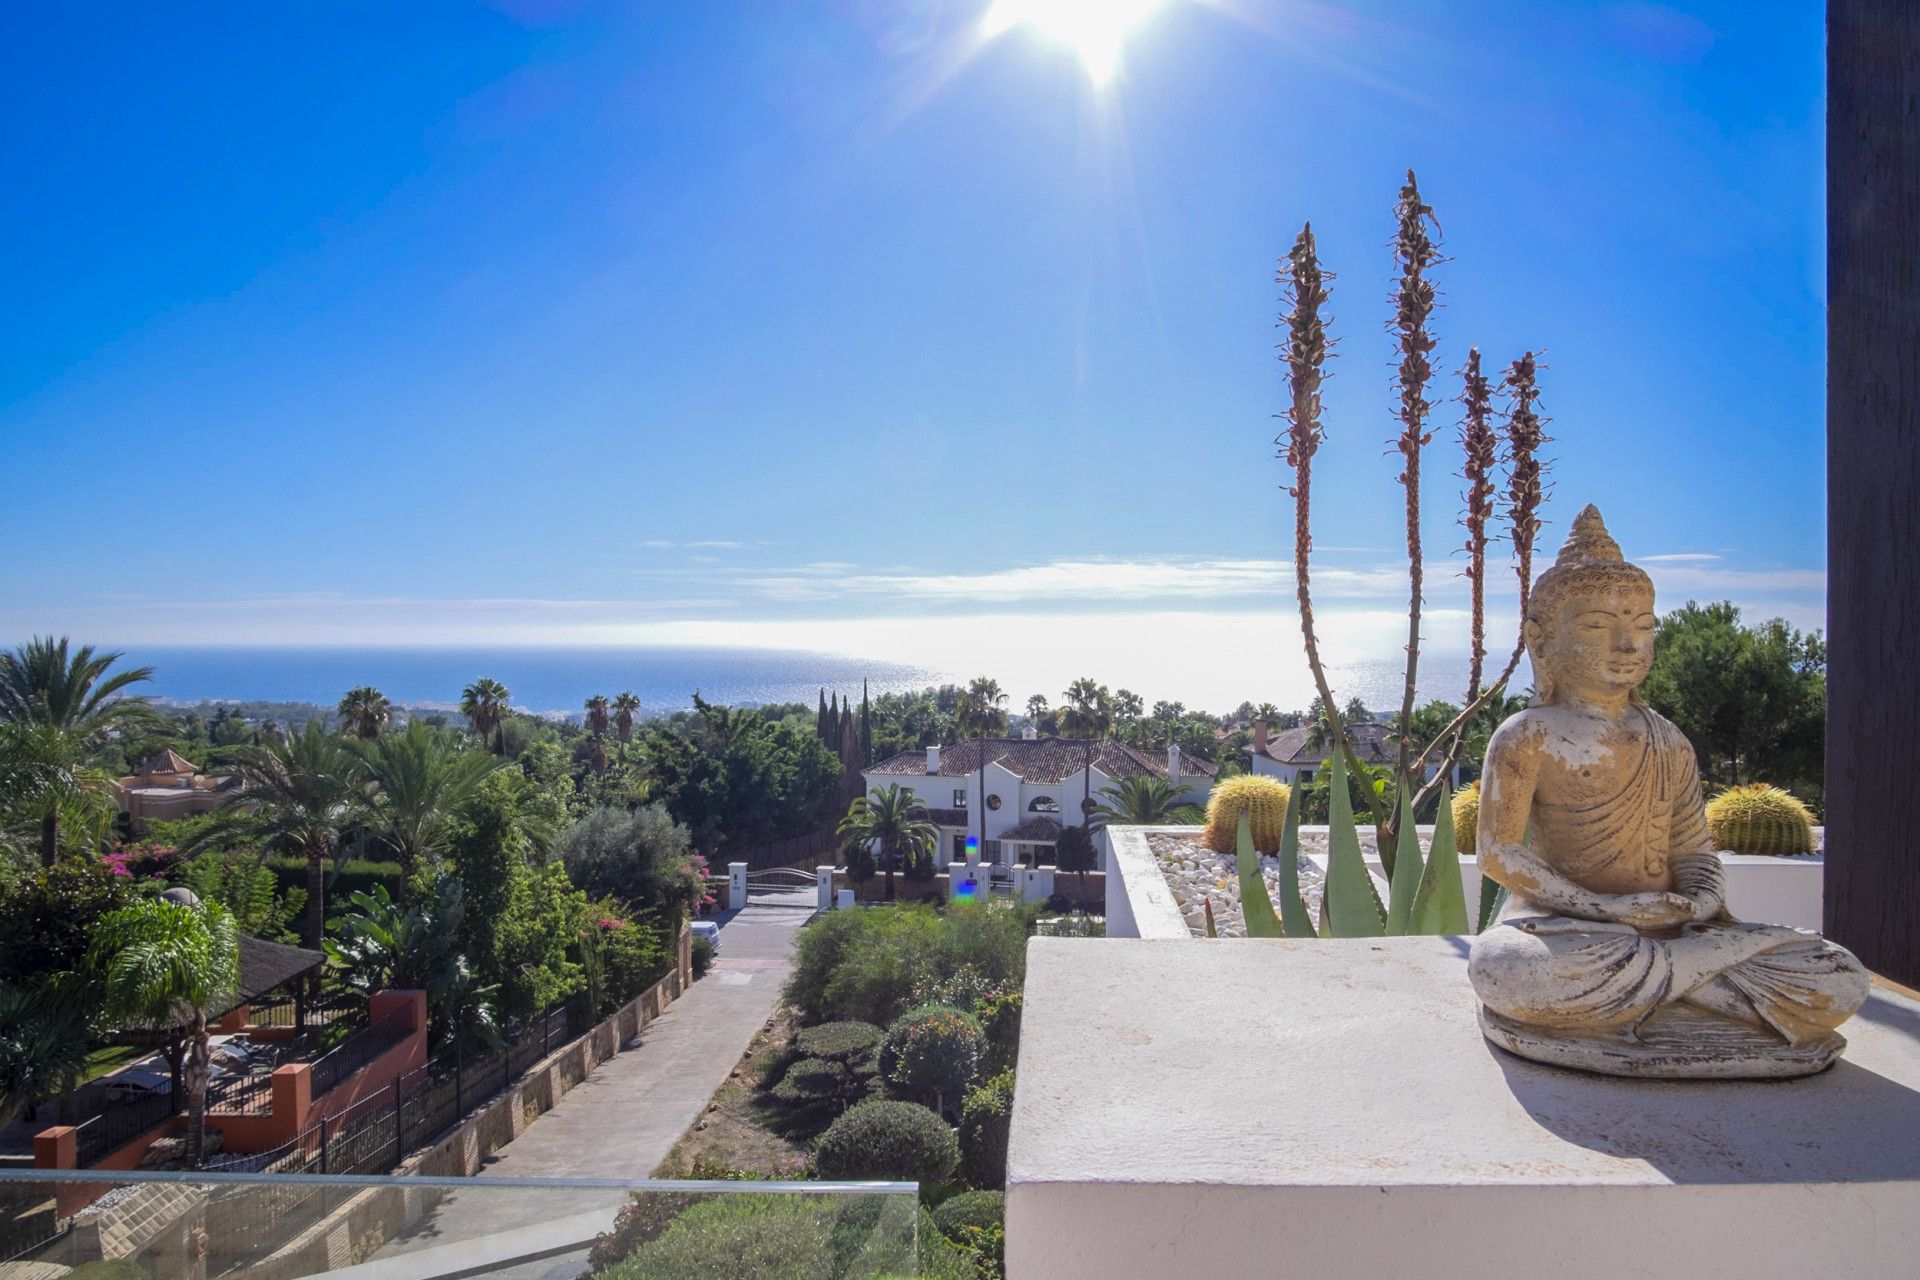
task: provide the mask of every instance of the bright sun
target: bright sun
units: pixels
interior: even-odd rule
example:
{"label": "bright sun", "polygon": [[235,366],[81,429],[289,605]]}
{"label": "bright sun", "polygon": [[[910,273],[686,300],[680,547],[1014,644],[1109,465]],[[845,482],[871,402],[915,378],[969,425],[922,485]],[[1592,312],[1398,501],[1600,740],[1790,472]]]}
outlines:
{"label": "bright sun", "polygon": [[983,34],[990,38],[1022,23],[1073,49],[1096,86],[1111,80],[1118,67],[1122,48],[1131,30],[1164,1],[1160,0],[994,0],[982,23]]}

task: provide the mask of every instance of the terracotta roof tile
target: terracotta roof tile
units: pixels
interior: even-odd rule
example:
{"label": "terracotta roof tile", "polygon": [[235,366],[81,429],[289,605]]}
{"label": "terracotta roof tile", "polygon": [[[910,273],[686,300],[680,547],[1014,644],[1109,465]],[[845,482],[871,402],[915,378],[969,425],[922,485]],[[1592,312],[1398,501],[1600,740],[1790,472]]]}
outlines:
{"label": "terracotta roof tile", "polygon": [[[1300,726],[1271,735],[1264,753],[1249,747],[1249,754],[1261,754],[1280,763],[1299,765],[1317,764],[1331,753],[1331,746],[1307,750],[1307,743],[1312,726]],[[1397,760],[1398,740],[1387,725],[1372,722],[1347,725],[1357,755],[1364,764],[1393,764]]]}

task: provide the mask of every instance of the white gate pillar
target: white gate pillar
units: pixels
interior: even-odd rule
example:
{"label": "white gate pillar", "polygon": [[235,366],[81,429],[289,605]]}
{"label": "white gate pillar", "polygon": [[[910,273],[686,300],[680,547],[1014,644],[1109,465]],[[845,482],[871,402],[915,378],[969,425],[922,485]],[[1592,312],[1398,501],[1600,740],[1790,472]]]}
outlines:
{"label": "white gate pillar", "polygon": [[727,899],[727,907],[731,910],[741,910],[747,905],[748,897],[748,864],[741,862],[730,862],[728,866],[729,877]]}
{"label": "white gate pillar", "polygon": [[818,910],[825,911],[832,909],[834,905],[834,879],[835,867],[831,865],[818,865],[816,869],[816,893]]}
{"label": "white gate pillar", "polygon": [[1043,901],[1052,896],[1054,891],[1054,868],[1043,866],[1032,870],[1026,882],[1023,894],[1023,901]]}

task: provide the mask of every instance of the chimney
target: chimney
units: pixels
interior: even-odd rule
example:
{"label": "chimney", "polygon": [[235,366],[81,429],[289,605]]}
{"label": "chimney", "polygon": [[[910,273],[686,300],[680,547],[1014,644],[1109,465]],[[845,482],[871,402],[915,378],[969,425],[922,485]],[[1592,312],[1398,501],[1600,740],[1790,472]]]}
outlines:
{"label": "chimney", "polygon": [[1181,750],[1178,744],[1170,744],[1167,751],[1167,771],[1170,779],[1178,779],[1181,775]]}
{"label": "chimney", "polygon": [[1029,726],[1022,730],[1022,740],[1029,741],[1036,741],[1039,736],[1037,728]]}
{"label": "chimney", "polygon": [[931,745],[926,748],[926,771],[928,775],[937,775],[939,771],[941,747],[937,745]]}
{"label": "chimney", "polygon": [[1253,749],[1255,754],[1264,755],[1268,753],[1268,726],[1264,717],[1255,721],[1253,732]]}

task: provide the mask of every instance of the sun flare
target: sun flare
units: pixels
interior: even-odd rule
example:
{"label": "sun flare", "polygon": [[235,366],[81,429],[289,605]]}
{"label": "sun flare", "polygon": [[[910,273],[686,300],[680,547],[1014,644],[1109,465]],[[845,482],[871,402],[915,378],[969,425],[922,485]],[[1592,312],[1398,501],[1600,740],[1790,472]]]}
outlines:
{"label": "sun flare", "polygon": [[1165,0],[994,0],[982,22],[983,35],[991,38],[1022,24],[1070,48],[1078,57],[1091,80],[1098,86],[1110,81],[1118,69],[1123,46],[1134,29]]}

